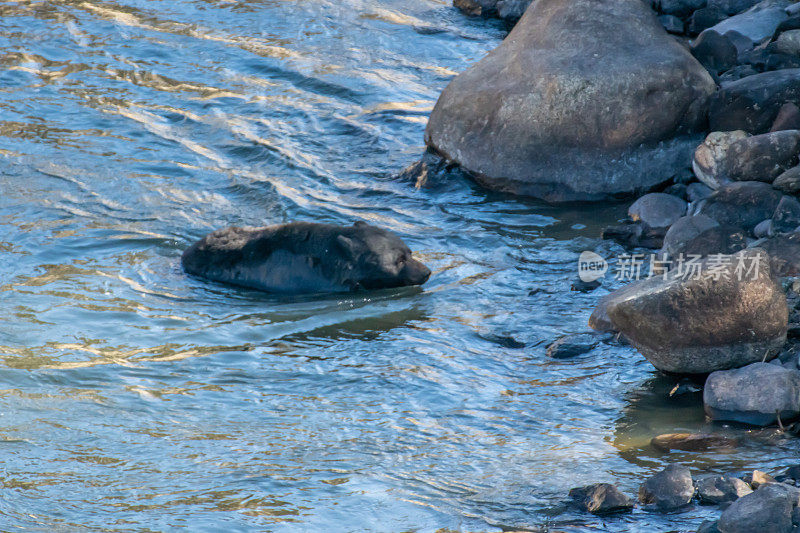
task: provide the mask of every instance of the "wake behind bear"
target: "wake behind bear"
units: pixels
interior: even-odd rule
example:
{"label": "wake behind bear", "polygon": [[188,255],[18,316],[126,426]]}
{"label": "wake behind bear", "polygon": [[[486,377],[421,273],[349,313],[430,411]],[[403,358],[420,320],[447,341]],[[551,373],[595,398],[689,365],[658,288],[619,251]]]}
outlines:
{"label": "wake behind bear", "polygon": [[391,288],[424,284],[432,273],[426,266],[412,257],[412,252],[398,236],[386,230],[357,221],[353,226],[298,222],[259,228],[247,227],[230,227],[210,233],[186,250],[182,257],[183,268],[189,274],[216,281],[275,293],[296,294],[342,292]]}

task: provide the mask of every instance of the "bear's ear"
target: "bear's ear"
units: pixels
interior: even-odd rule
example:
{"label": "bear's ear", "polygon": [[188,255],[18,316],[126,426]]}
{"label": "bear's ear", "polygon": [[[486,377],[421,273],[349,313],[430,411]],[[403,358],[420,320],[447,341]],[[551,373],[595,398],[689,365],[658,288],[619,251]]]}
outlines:
{"label": "bear's ear", "polygon": [[349,258],[354,259],[357,254],[357,250],[356,243],[351,239],[343,235],[339,235],[336,239],[336,242],[338,246]]}

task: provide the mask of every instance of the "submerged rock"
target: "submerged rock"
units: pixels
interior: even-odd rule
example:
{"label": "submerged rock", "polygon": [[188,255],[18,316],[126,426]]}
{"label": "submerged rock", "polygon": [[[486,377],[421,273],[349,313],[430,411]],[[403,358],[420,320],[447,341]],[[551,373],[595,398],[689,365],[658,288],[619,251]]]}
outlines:
{"label": "submerged rock", "polygon": [[743,130],[754,134],[765,133],[770,129],[783,105],[787,102],[800,102],[800,69],[788,69],[749,76],[736,81],[723,84],[718,92],[711,100],[709,114],[711,131],[726,131]]}
{"label": "submerged rock", "polygon": [[759,223],[766,219],[771,218],[777,206],[781,199],[782,195],[768,184],[759,182],[738,182],[721,186],[718,190],[713,193],[698,210],[698,214],[706,215],[721,224],[735,226],[751,231]]}
{"label": "submerged rock", "polygon": [[661,27],[654,14],[639,0],[540,0],[533,4],[506,39],[484,59],[454,79],[442,93],[430,117],[425,136],[427,145],[472,172],[478,182],[490,188],[554,201],[590,201],[646,191],[665,181],[687,164],[696,139],[680,136],[703,126],[707,99],[715,90],[714,82],[700,64]]}
{"label": "submerged rock", "polygon": [[633,283],[625,288],[623,293],[609,298],[605,308],[610,321],[658,370],[682,374],[700,374],[742,366],[761,360],[768,354],[776,354],[785,343],[788,318],[786,298],[780,286],[772,279],[767,256],[763,251],[748,249],[729,256],[714,256],[699,263],[697,269],[673,268],[667,276],[660,276]]}
{"label": "submerged rock", "polygon": [[781,533],[790,533],[792,529],[792,511],[797,505],[797,495],[790,492],[791,487],[784,488],[776,484],[769,484],[750,494],[743,496],[732,503],[722,514],[717,524],[720,533],[754,533],[758,532]]}
{"label": "submerged rock", "polygon": [[753,492],[753,489],[746,483],[740,479],[730,476],[710,476],[702,479],[697,482],[697,494],[700,501],[707,504],[718,504],[732,502],[744,496]]}
{"label": "submerged rock", "polygon": [[704,403],[706,414],[715,420],[738,422],[756,426],[765,426],[776,422],[779,415],[782,421],[794,419],[800,412],[800,372],[777,365],[759,362],[737,369],[714,372],[708,377],[704,390]]}
{"label": "submerged rock", "polygon": [[565,359],[575,357],[586,353],[592,350],[599,344],[600,340],[597,335],[590,333],[567,335],[555,341],[547,347],[546,356],[557,359]]}
{"label": "submerged rock", "polygon": [[639,492],[639,501],[646,505],[653,505],[660,510],[664,511],[671,510],[690,504],[694,494],[694,488],[691,474],[688,468],[673,464],[646,480],[641,486]]}
{"label": "submerged rock", "polygon": [[736,447],[737,440],[720,435],[707,434],[675,433],[658,435],[651,440],[651,445],[655,448],[661,451],[668,452],[672,450],[693,451],[702,451],[712,449]]}
{"label": "submerged rock", "polygon": [[633,508],[633,501],[627,496],[619,491],[616,486],[605,483],[600,483],[578,488],[574,488],[569,491],[569,495],[579,508],[590,513],[602,515],[623,512],[630,512]]}

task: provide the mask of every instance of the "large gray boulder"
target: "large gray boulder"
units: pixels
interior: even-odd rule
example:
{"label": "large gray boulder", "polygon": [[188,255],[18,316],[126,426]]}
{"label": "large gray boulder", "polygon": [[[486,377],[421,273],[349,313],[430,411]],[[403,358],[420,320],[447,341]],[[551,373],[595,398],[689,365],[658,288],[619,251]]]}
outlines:
{"label": "large gray boulder", "polygon": [[684,374],[702,374],[746,365],[775,354],[785,344],[788,321],[788,309],[784,293],[771,276],[768,258],[762,250],[748,249],[729,256],[713,256],[700,262],[699,272],[687,268],[673,268],[668,275],[654,277],[626,286],[616,299],[612,293],[604,305],[610,323],[621,333],[657,368],[663,371]]}
{"label": "large gray boulder", "polygon": [[471,172],[479,183],[493,189],[542,198],[549,201],[590,201],[647,191],[687,166],[699,139],[685,135],[704,125],[707,100],[717,88],[707,71],[679,44],[663,30],[654,13],[640,0],[539,0],[533,3],[508,37],[486,57],[454,79],[442,93],[432,113],[424,136],[427,145]]}
{"label": "large gray boulder", "polygon": [[796,418],[800,412],[800,372],[778,365],[758,362],[738,369],[714,372],[707,378],[703,395],[706,414],[715,420],[730,421],[759,426],[775,423],[779,415],[784,422]]}

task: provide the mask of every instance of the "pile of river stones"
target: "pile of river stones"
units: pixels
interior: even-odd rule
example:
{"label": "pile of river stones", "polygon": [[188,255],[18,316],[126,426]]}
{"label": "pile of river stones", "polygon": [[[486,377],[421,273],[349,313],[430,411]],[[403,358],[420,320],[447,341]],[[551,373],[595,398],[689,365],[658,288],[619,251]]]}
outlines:
{"label": "pile of river stones", "polygon": [[[595,332],[568,336],[549,345],[547,355],[556,358],[576,357],[603,342],[627,341],[662,372],[704,378],[703,401],[708,418],[728,423],[785,428],[800,415],[800,278],[800,146],[800,3],[789,0],[454,0],[454,5],[469,15],[496,16],[514,25],[509,35],[496,49],[450,82],[434,107],[425,133],[426,155],[400,175],[424,188],[458,173],[489,189],[556,203],[639,198],[630,206],[627,219],[603,230],[603,236],[632,250],[649,249],[660,271],[601,297],[588,323]],[[787,532],[800,529],[800,464],[772,477],[757,470],[744,479],[715,475],[695,480],[687,468],[674,464],[642,483],[638,503],[660,510],[674,510],[696,501],[725,507],[718,521],[701,525],[702,532]],[[582,510],[599,514],[629,511],[635,502],[612,485],[603,483],[571,490],[570,497]],[[653,440],[655,447],[699,450],[724,438],[716,435],[666,435]],[[578,290],[592,290],[600,284],[583,284]]]}

